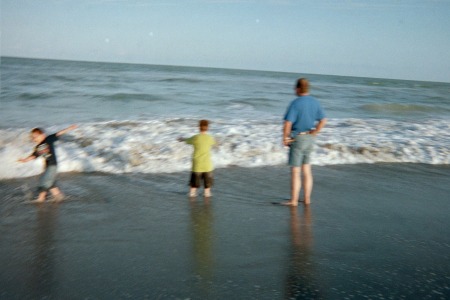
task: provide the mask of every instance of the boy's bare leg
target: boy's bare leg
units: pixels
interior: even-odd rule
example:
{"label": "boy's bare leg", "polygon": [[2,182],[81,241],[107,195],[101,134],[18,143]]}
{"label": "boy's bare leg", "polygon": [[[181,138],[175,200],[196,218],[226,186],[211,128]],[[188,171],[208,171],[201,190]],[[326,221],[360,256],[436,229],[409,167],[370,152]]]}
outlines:
{"label": "boy's bare leg", "polygon": [[212,196],[211,192],[211,188],[205,188],[204,192],[204,196],[207,197],[211,197]]}
{"label": "boy's bare leg", "polygon": [[51,194],[52,192],[52,196],[53,196],[55,201],[62,201],[64,197],[64,196],[58,187],[53,187],[55,188],[50,189]]}
{"label": "boy's bare leg", "polygon": [[304,190],[304,203],[305,205],[310,204],[311,200],[311,195],[313,187],[313,178],[312,174],[311,165],[309,164],[304,164],[306,165],[302,165],[302,172],[303,178],[302,178]]}
{"label": "boy's bare leg", "polygon": [[189,196],[192,197],[196,197],[197,195],[197,188],[193,187],[191,187],[189,192]]}
{"label": "boy's bare leg", "polygon": [[296,206],[298,206],[299,192],[300,194],[301,184],[300,176],[301,171],[300,167],[292,167],[291,170],[291,198],[289,201],[280,203],[283,205]]}

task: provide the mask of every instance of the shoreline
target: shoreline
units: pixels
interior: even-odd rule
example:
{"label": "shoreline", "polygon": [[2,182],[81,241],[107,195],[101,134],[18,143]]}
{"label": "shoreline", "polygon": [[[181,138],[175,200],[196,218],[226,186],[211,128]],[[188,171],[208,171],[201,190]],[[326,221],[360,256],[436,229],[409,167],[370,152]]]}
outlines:
{"label": "shoreline", "polygon": [[[357,168],[367,166],[395,168],[396,166],[400,167],[406,167],[413,170],[415,165],[420,168],[427,168],[428,166],[432,169],[441,169],[445,172],[446,171],[450,172],[450,164],[431,164],[411,162],[368,162],[366,163],[338,164],[319,165],[317,164],[312,164],[312,168],[321,171],[328,168],[332,169],[341,168]],[[88,176],[92,175],[103,176],[152,176],[182,174],[186,174],[192,172],[189,170],[182,171],[164,172],[154,173],[134,172],[112,173],[99,171],[77,172],[76,171],[62,172],[58,171],[58,177],[63,176],[80,176],[84,175]],[[234,165],[223,167],[218,167],[214,169],[214,172],[226,172],[226,170],[242,169],[245,170],[274,168],[275,169],[283,169],[281,168],[289,169],[288,164],[280,164],[276,165],[254,166],[243,167]],[[6,183],[18,181],[28,181],[31,179],[39,179],[40,174],[34,175],[24,177],[6,178],[0,178],[0,182]]]}
{"label": "shoreline", "polygon": [[289,196],[289,168],[285,166],[249,168],[235,167],[215,170],[215,183],[212,200],[206,201],[201,197],[192,202],[187,197],[189,172],[158,174],[129,174],[113,175],[101,173],[78,174],[68,173],[58,175],[61,188],[68,197],[67,201],[37,205],[24,204],[22,187],[25,183],[30,188],[37,183],[36,177],[0,181],[4,197],[0,205],[0,269],[1,298],[14,299],[57,298],[66,297],[75,299],[86,298],[98,299],[113,298],[164,299],[168,298],[259,299],[313,298],[330,299],[347,297],[394,298],[411,297],[443,299],[449,294],[450,269],[448,265],[450,242],[449,166],[406,164],[370,164],[358,165],[313,166],[315,183],[311,205],[306,208],[300,204],[298,208],[275,206],[269,203]]}

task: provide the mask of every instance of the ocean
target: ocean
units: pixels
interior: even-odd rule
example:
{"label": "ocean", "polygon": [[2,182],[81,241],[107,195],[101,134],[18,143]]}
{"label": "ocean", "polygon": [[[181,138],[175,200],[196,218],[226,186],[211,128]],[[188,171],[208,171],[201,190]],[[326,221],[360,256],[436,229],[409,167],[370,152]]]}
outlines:
{"label": "ocean", "polygon": [[[0,299],[7,299],[318,299],[450,299],[450,149],[450,83],[423,82],[321,75],[187,67],[44,60],[1,57],[0,160]],[[311,83],[311,94],[321,102],[329,121],[318,137],[313,157],[314,187],[311,205],[292,208],[272,204],[290,196],[290,171],[286,164],[288,150],[281,145],[283,116],[288,105],[294,98],[294,84],[298,77],[308,77]],[[42,127],[50,134],[71,125],[76,124],[80,127],[62,136],[56,146],[59,165],[58,184],[66,198],[60,203],[29,204],[43,167],[41,159],[21,165],[16,160],[31,153],[33,146],[29,138],[30,128]],[[219,146],[213,150],[214,175],[213,198],[187,197],[192,148],[176,140],[197,133],[199,119],[208,119]]]}
{"label": "ocean", "polygon": [[57,148],[60,172],[151,173],[184,171],[190,168],[191,148],[176,141],[178,137],[196,134],[198,119],[211,120],[211,132],[221,145],[212,153],[216,169],[234,166],[253,167],[285,164],[287,151],[281,144],[282,119],[289,102],[295,98],[293,87],[297,78],[308,77],[311,83],[311,94],[319,100],[326,113],[329,123],[317,139],[317,145],[313,163],[317,165],[398,162],[433,164],[450,164],[450,83],[425,82],[367,78],[241,70],[149,65],[46,60],[1,57],[0,161],[0,179],[32,176],[41,172],[42,163],[38,161],[25,165],[17,164],[16,159],[29,153],[33,146],[29,140],[30,128],[43,127],[49,133],[55,132],[71,124],[79,124],[79,129],[65,137]]}

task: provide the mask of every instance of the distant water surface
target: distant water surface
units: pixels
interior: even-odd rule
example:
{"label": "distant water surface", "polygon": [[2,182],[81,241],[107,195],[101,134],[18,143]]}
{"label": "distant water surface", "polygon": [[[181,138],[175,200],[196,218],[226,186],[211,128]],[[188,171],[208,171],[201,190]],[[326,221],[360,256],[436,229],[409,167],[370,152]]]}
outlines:
{"label": "distant water surface", "polygon": [[216,167],[277,165],[285,163],[286,151],[280,144],[282,118],[287,106],[294,97],[294,85],[297,78],[308,77],[311,83],[311,94],[319,99],[330,121],[323,133],[318,137],[315,163],[321,165],[376,162],[415,162],[429,164],[448,164],[450,160],[450,83],[443,83],[288,73],[208,68],[27,59],[3,57],[1,61],[0,161],[4,167],[0,174],[0,179],[34,175],[40,171],[40,166],[17,167],[15,162],[18,154],[26,154],[32,145],[28,141],[29,128],[40,126],[54,132],[71,123],[79,123],[80,129],[67,137],[58,147],[62,171],[140,172],[180,171],[189,167],[189,149],[175,142],[177,137],[195,134],[198,119],[205,118],[212,120],[211,131],[221,142],[222,147],[214,152]]}

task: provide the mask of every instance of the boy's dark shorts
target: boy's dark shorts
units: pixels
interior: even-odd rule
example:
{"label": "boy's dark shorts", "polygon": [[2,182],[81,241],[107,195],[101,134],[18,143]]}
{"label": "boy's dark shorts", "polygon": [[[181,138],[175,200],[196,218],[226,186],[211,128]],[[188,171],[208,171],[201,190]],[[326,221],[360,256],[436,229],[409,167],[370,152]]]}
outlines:
{"label": "boy's dark shorts", "polygon": [[213,172],[193,172],[192,171],[189,185],[193,188],[199,188],[201,185],[202,179],[204,183],[204,188],[208,188],[212,187],[213,183]]}

